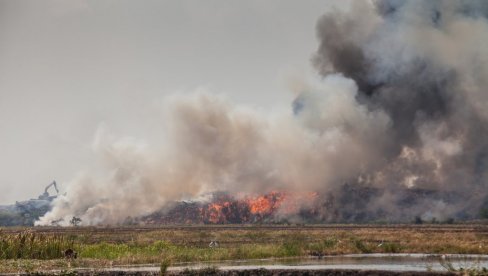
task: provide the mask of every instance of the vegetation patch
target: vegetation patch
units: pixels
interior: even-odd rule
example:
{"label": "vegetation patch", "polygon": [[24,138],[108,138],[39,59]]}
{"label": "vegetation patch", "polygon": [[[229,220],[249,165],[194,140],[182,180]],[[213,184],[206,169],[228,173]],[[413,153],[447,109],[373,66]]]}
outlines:
{"label": "vegetation patch", "polygon": [[[331,255],[357,253],[451,253],[488,254],[488,226],[451,225],[447,226],[422,224],[422,225],[399,227],[380,226],[310,227],[227,227],[186,227],[148,228],[144,229],[127,227],[113,228],[86,228],[82,227],[60,228],[4,228],[0,230],[0,273],[34,272],[52,269],[69,271],[81,267],[107,267],[121,265],[152,264],[161,267],[162,272],[166,271],[170,264],[176,265],[183,262],[200,262],[245,259],[256,259]],[[67,259],[62,253],[69,248],[78,253],[78,259]],[[209,247],[211,241],[217,241],[219,246]]]}

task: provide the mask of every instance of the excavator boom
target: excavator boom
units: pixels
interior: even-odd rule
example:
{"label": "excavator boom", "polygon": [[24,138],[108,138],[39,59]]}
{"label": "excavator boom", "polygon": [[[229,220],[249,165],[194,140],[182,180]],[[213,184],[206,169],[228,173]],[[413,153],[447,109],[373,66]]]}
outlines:
{"label": "excavator boom", "polygon": [[52,183],[47,186],[46,186],[44,194],[48,194],[48,191],[51,186],[54,186],[54,188],[57,194],[59,194],[59,192],[56,181],[53,181]]}

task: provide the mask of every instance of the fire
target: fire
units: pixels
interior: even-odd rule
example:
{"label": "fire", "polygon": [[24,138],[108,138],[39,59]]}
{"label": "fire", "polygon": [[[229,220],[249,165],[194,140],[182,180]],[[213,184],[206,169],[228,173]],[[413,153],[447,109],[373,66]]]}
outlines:
{"label": "fire", "polygon": [[193,223],[216,224],[228,224],[266,222],[276,221],[280,217],[299,213],[304,207],[308,210],[314,207],[313,203],[318,196],[318,193],[297,193],[273,191],[263,195],[250,195],[234,197],[226,193],[217,193],[213,195],[213,199],[209,202],[204,203],[200,202],[184,203],[178,205],[165,215],[158,218],[157,216],[150,218],[153,224],[156,220],[160,223]]}
{"label": "fire", "polygon": [[231,203],[227,201],[228,202],[218,203],[210,203],[207,207],[206,212],[205,211],[204,213],[202,208],[202,214],[205,215],[205,213],[209,214],[208,215],[208,220],[213,223],[219,223],[225,216],[225,214],[222,209],[227,210]]}
{"label": "fire", "polygon": [[247,196],[237,199],[225,194],[217,196],[213,202],[208,203],[200,208],[200,213],[204,223],[251,223],[270,219],[279,212],[282,214],[292,214],[299,211],[304,202],[311,202],[317,195],[317,193],[307,194],[301,194],[273,191],[264,195]]}
{"label": "fire", "polygon": [[279,208],[286,197],[284,194],[277,192],[272,192],[268,194],[260,196],[256,198],[250,198],[246,200],[246,201],[249,206],[250,212],[253,214],[265,214],[270,213]]}

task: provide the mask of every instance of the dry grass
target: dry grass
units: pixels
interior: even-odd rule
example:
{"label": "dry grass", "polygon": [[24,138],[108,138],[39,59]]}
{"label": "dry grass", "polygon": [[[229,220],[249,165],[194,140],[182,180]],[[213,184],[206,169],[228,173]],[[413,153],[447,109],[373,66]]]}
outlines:
{"label": "dry grass", "polygon": [[[280,257],[305,256],[313,252],[328,255],[352,253],[457,253],[488,254],[488,226],[459,225],[445,226],[434,225],[424,226],[340,226],[318,227],[196,227],[138,228],[34,228],[30,229],[8,228],[0,230],[0,241],[8,241],[9,246],[0,247],[0,272],[35,271],[48,268],[65,269],[69,266],[74,267],[101,267],[105,266],[150,263],[160,264],[164,259],[174,263],[183,262]],[[79,252],[79,259],[71,262],[61,259],[60,252],[70,246]],[[208,243],[216,239],[220,244],[220,248],[209,248]]]}
{"label": "dry grass", "polygon": [[24,231],[14,234],[0,234],[0,259],[52,259],[61,258],[63,255],[62,250],[73,247],[74,241],[69,237],[63,235],[43,234],[35,233],[31,231]]}

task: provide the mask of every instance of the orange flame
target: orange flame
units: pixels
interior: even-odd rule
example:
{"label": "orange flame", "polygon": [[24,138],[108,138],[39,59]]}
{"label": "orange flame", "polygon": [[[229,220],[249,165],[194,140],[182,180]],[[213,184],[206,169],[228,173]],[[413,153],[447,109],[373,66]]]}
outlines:
{"label": "orange flame", "polygon": [[208,216],[208,220],[213,223],[218,223],[222,221],[225,217],[222,210],[225,208],[223,207],[228,207],[230,206],[230,202],[223,202],[221,203],[210,203],[207,208]]}
{"label": "orange flame", "polygon": [[284,194],[277,192],[272,192],[265,195],[259,196],[256,198],[250,198],[245,200],[249,207],[251,214],[263,214],[270,213],[275,210],[278,209],[286,197]]}
{"label": "orange flame", "polygon": [[274,191],[264,195],[254,196],[247,196],[240,199],[225,197],[216,198],[216,201],[209,203],[205,206],[200,208],[200,213],[203,220],[212,223],[228,223],[236,220],[236,214],[239,218],[239,221],[243,222],[250,221],[257,218],[262,218],[276,214],[278,210],[282,214],[290,214],[297,213],[303,205],[305,203],[313,202],[318,195],[317,193],[291,193]]}

